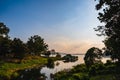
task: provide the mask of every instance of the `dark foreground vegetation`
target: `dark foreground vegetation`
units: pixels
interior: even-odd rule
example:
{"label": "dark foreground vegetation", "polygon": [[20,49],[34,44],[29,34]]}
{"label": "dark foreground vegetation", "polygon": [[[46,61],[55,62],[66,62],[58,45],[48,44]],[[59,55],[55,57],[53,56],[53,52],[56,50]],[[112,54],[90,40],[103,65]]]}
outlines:
{"label": "dark foreground vegetation", "polygon": [[86,68],[88,67],[84,64],[81,64],[74,67],[73,68],[73,69],[68,70],[64,70],[59,72],[54,75],[54,80],[120,80],[120,72],[119,63],[113,63],[110,61],[106,61],[108,62],[104,64],[102,63],[96,63],[89,68]]}

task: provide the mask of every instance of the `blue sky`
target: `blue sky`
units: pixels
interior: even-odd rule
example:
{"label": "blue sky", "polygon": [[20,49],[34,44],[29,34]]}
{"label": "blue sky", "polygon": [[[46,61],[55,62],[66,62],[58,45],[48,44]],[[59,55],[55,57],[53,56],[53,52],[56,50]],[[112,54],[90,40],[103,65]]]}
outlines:
{"label": "blue sky", "polygon": [[59,52],[74,53],[85,53],[89,48],[94,46],[97,47],[101,48],[103,47],[102,40],[104,40],[100,37],[96,36],[96,32],[92,29],[94,28],[100,24],[98,20],[97,19],[97,11],[95,10],[95,6],[96,2],[93,1],[95,0],[1,0],[0,3],[0,22],[4,22],[10,29],[10,33],[11,38],[17,37],[21,39],[25,42],[27,41],[30,36],[37,35],[39,35],[46,40],[44,41],[49,45],[49,49],[54,49]]}

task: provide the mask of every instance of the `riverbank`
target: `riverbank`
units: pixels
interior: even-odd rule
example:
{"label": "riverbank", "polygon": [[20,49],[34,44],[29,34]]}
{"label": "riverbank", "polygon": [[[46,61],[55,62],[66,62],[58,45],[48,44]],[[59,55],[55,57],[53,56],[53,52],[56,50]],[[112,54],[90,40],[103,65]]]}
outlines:
{"label": "riverbank", "polygon": [[88,69],[85,64],[82,64],[75,66],[71,69],[67,69],[60,71],[56,73],[55,73],[53,78],[55,79],[53,80],[119,80],[120,78],[120,74],[119,70],[120,72],[119,65],[118,63],[112,63],[108,62],[106,63],[102,64],[104,63],[97,63],[93,65],[92,66],[92,67]]}
{"label": "riverbank", "polygon": [[[38,56],[29,56],[25,57],[21,62],[17,62],[20,60],[16,59],[9,61],[1,60],[0,63],[0,80],[3,78],[7,78],[7,80],[8,80],[12,77],[10,76],[15,76],[20,75],[16,72],[19,70],[23,70],[36,67],[40,66],[38,67],[45,65],[47,62],[47,58],[42,57]],[[55,60],[57,59],[52,59]]]}

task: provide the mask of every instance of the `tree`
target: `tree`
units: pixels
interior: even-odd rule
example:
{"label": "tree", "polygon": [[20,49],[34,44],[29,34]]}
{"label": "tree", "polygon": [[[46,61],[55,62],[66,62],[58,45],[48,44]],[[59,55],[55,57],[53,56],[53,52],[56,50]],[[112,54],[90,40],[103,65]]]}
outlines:
{"label": "tree", "polygon": [[11,45],[12,53],[14,53],[14,57],[22,59],[25,55],[26,52],[27,54],[27,50],[28,50],[26,45],[18,38],[14,38],[14,40],[13,40]]}
{"label": "tree", "polygon": [[7,25],[3,25],[5,24],[0,22],[0,56],[6,56],[6,53],[7,55],[10,51],[10,44],[11,40],[8,38],[9,28],[5,26]]}
{"label": "tree", "polygon": [[0,36],[4,37],[8,37],[9,29],[8,27],[5,26],[7,25],[3,25],[5,24],[0,22]]}
{"label": "tree", "polygon": [[47,61],[47,67],[50,68],[54,68],[55,64],[54,66],[54,60],[52,58],[48,58]]}
{"label": "tree", "polygon": [[27,45],[30,51],[30,53],[32,53],[36,55],[40,55],[42,53],[46,52],[48,48],[48,46],[44,41],[44,39],[37,35],[33,35],[35,36],[31,36],[31,38],[29,38],[28,42],[27,40]]}
{"label": "tree", "polygon": [[84,59],[85,63],[88,68],[92,65],[99,61],[100,61],[100,60],[102,57],[102,52],[99,48],[93,47],[89,49],[86,53]]}
{"label": "tree", "polygon": [[4,57],[11,52],[11,48],[9,47],[11,47],[10,43],[11,45],[11,40],[5,37],[0,36],[0,56],[4,56]]}
{"label": "tree", "polygon": [[99,14],[98,18],[101,23],[104,23],[104,26],[98,26],[96,30],[97,31],[101,32],[100,33],[99,35],[101,36],[102,35],[106,36],[106,37],[104,41],[105,46],[106,50],[106,52],[107,52],[111,55],[112,59],[117,59],[120,63],[120,0],[97,0],[100,2],[96,5],[96,9],[98,10],[102,10],[101,9],[104,11],[100,12],[99,13]]}

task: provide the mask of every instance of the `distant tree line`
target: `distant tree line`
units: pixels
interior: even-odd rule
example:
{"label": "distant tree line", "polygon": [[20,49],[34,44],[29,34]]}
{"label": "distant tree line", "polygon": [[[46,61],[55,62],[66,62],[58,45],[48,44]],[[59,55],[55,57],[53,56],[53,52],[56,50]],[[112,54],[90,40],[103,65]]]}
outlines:
{"label": "distant tree line", "polygon": [[0,57],[8,57],[23,58],[26,54],[39,55],[40,55],[44,53],[48,53],[48,45],[45,43],[43,38],[42,38],[38,35],[31,36],[25,44],[20,38],[17,38],[11,39],[9,35],[8,34],[10,30],[4,23],[0,22]]}

